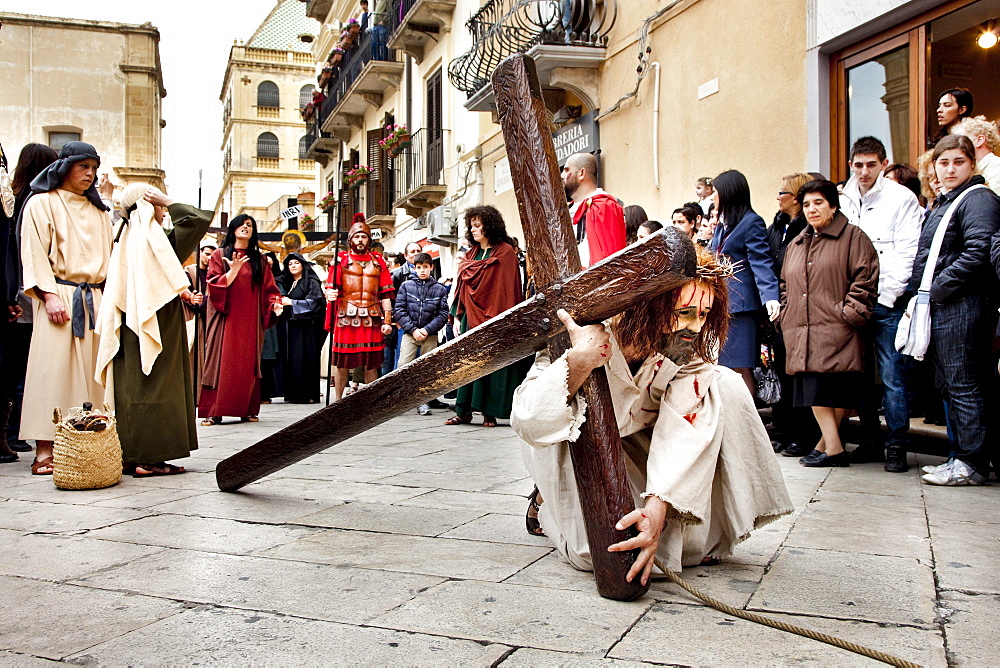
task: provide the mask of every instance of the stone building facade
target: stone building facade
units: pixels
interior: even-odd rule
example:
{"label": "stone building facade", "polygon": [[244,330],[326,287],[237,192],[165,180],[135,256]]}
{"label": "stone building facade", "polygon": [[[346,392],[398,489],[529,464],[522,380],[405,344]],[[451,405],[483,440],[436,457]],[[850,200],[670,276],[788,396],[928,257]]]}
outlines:
{"label": "stone building facade", "polygon": [[0,12],[3,27],[0,31],[0,116],[3,120],[0,140],[14,161],[22,145],[35,142],[59,148],[68,141],[80,140],[94,145],[102,157],[102,169],[118,187],[142,181],[164,188],[164,173],[161,166],[162,99],[165,95],[159,52],[159,30],[148,23],[140,25],[28,15]]}
{"label": "stone building facade", "polygon": [[[457,219],[473,204],[493,204],[502,211],[511,235],[522,237],[504,143],[488,83],[494,66],[512,52],[525,52],[535,59],[561,158],[578,149],[598,153],[601,185],[625,203],[642,205],[651,219],[669,220],[673,209],[695,198],[695,179],[738,168],[749,178],[754,208],[770,221],[782,176],[816,170],[836,180],[847,179],[848,146],[861,134],[876,134],[890,148],[891,160],[913,164],[937,130],[935,110],[940,92],[962,86],[974,91],[976,111],[995,121],[1000,115],[1000,93],[990,77],[1000,69],[1000,46],[984,47],[976,40],[985,32],[1000,30],[1000,0],[662,0],[656,3],[621,0],[373,0],[367,29],[332,69],[325,100],[310,123],[308,156],[321,163],[321,189],[339,197],[342,224],[356,211],[366,212],[382,229],[389,250],[401,250],[407,241],[441,239],[442,274],[449,275],[451,253],[465,229],[447,239],[436,223],[444,213]],[[349,19],[361,17],[355,0],[309,0],[306,12],[324,24],[314,47],[318,70],[329,65]],[[412,133],[412,144],[393,158],[376,149],[388,123],[406,122]],[[371,167],[372,176],[360,187],[344,187],[344,174],[357,163]]]}
{"label": "stone building facade", "polygon": [[312,216],[316,169],[314,161],[305,159],[302,144],[306,129],[299,110],[304,101],[311,99],[315,83],[311,44],[319,24],[305,16],[303,3],[299,0],[280,0],[246,43],[232,45],[219,98],[223,101],[223,183],[215,207],[218,225],[224,226],[229,219],[243,213],[254,216],[263,232],[283,229],[284,221],[268,212],[287,208],[289,199],[298,200]]}

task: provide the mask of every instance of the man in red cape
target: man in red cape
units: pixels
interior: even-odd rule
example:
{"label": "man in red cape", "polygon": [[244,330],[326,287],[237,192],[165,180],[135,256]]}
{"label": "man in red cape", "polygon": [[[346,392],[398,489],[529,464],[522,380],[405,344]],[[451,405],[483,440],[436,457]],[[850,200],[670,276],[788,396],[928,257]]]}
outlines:
{"label": "man in red cape", "polygon": [[563,168],[562,175],[567,196],[571,200],[570,211],[576,235],[582,266],[587,267],[626,247],[626,231],[623,210],[618,200],[597,186],[597,161],[594,155],[587,153],[575,153],[568,158]]}
{"label": "man in red cape", "polygon": [[349,371],[359,366],[365,368],[365,383],[375,381],[383,362],[384,337],[392,331],[391,299],[394,295],[392,277],[382,256],[370,251],[371,233],[363,214],[358,213],[354,217],[348,236],[348,250],[340,252],[336,262],[331,264],[325,287],[326,298],[328,302],[326,328],[332,332],[331,356],[334,367],[336,399],[342,398]]}

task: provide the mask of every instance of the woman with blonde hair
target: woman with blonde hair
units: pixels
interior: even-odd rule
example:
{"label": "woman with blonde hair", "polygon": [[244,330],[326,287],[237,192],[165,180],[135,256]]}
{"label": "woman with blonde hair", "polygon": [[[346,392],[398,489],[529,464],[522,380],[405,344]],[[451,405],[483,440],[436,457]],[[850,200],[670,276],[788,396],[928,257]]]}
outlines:
{"label": "woman with blonde hair", "polygon": [[[785,372],[786,354],[784,339],[776,328],[770,339],[774,356],[774,366],[781,383],[781,398],[772,408],[772,422],[775,429],[773,446],[776,452],[780,452],[786,456],[802,456],[812,452],[812,446],[819,438],[819,431],[810,409],[806,407],[794,407],[792,403],[793,385],[792,377]],[[780,276],[788,245],[808,226],[796,196],[800,188],[814,178],[808,173],[795,173],[782,177],[777,195],[778,210],[768,231],[768,243],[776,274]]]}
{"label": "woman with blonde hair", "polygon": [[[137,478],[183,473],[185,469],[165,461],[187,457],[197,446],[196,419],[184,302],[198,305],[204,296],[192,294],[181,261],[194,253],[211,223],[213,213],[175,202],[166,195],[144,183],[128,185],[119,201],[125,212],[114,242],[97,328],[100,340],[95,377],[114,398],[119,435],[123,451],[124,470]],[[167,210],[173,226],[168,232],[161,227]]]}

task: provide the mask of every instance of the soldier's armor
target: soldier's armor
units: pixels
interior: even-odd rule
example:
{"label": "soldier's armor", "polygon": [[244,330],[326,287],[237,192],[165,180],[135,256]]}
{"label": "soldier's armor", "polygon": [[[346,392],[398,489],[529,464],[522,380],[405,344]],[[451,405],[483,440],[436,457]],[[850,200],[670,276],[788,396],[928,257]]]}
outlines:
{"label": "soldier's armor", "polygon": [[371,318],[382,318],[383,314],[378,295],[381,272],[381,267],[377,260],[361,261],[353,260],[345,269],[342,265],[341,280],[342,284],[338,307],[338,322],[339,326],[364,327],[372,327],[377,325]]}

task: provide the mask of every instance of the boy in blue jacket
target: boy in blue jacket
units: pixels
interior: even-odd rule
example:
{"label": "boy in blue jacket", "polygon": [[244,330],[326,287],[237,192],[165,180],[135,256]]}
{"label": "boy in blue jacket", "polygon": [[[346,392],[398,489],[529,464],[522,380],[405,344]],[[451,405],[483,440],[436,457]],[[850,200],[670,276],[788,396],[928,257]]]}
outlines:
{"label": "boy in blue jacket", "polygon": [[[403,333],[400,345],[398,368],[414,360],[418,354],[425,354],[438,346],[438,333],[447,322],[448,316],[448,288],[431,278],[433,259],[426,253],[418,253],[414,259],[414,274],[400,285],[393,312],[395,320]],[[417,408],[420,415],[430,415],[429,406],[425,404]]]}

